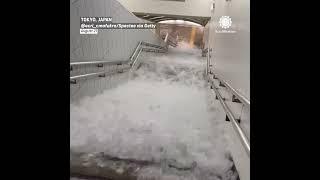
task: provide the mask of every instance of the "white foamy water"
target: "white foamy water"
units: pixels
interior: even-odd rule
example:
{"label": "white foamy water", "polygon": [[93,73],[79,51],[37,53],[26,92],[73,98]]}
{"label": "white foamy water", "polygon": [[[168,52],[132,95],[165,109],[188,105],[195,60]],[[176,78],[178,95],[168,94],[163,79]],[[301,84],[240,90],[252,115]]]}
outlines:
{"label": "white foamy water", "polygon": [[[223,134],[224,113],[218,110],[218,105],[213,102],[203,77],[205,66],[205,59],[201,57],[201,50],[189,49],[172,50],[166,55],[158,57],[152,57],[144,59],[140,67],[132,76],[130,81],[116,88],[107,90],[94,97],[86,97],[76,104],[71,104],[70,141],[72,150],[86,152],[104,152],[110,155],[122,158],[129,158],[159,162],[164,159],[173,159],[182,164],[190,164],[196,161],[198,171],[193,173],[191,177],[186,177],[182,179],[210,179],[210,175],[200,172],[213,172],[220,175],[225,174],[233,164],[227,157],[225,141]],[[158,170],[146,170],[140,179],[144,179],[150,171],[152,176],[157,176],[161,179],[177,179],[178,177],[173,178],[169,175],[159,175]],[[221,179],[231,179],[237,176],[233,174]]]}

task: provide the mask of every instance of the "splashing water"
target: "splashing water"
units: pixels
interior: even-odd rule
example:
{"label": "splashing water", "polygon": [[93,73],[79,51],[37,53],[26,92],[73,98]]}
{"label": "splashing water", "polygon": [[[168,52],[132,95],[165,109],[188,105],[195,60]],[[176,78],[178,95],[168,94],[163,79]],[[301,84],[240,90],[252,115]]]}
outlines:
{"label": "splashing water", "polygon": [[230,168],[234,165],[227,155],[223,126],[223,114],[212,101],[213,97],[210,97],[204,78],[205,59],[201,57],[201,50],[191,49],[169,49],[169,53],[159,57],[151,57],[143,60],[139,69],[133,73],[129,82],[116,88],[107,90],[94,97],[85,97],[77,104],[71,104],[70,141],[72,150],[84,152],[101,152],[121,158],[128,158],[158,162],[162,162],[165,159],[173,159],[180,164],[186,165],[196,162],[198,168],[189,174],[183,176],[173,172],[165,174],[161,169],[150,168],[144,169],[139,178],[144,179],[152,178],[157,179],[234,179],[238,175],[230,173]]}

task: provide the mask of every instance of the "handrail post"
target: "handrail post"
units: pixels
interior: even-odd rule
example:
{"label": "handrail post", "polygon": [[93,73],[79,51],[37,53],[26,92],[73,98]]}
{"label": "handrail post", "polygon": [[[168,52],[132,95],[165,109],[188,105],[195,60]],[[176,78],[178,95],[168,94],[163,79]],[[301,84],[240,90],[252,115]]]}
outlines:
{"label": "handrail post", "polygon": [[[209,51],[207,51],[207,56],[206,60],[207,58],[206,69],[206,74],[208,77],[209,73],[209,62],[210,60]],[[209,50],[209,47],[208,48]]]}

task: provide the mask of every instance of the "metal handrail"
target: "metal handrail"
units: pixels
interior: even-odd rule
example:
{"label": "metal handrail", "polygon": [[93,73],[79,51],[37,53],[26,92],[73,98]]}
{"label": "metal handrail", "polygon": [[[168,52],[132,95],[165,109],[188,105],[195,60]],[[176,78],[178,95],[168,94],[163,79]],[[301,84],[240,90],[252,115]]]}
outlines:
{"label": "metal handrail", "polygon": [[[167,51],[167,47],[163,47],[158,45],[156,45],[149,43],[141,41],[140,41],[134,52],[131,57],[130,60],[131,67],[134,67],[140,54],[142,51],[149,52],[155,52],[162,53]],[[159,49],[147,48],[141,47],[142,45],[152,47],[157,48]],[[138,55],[137,53],[138,51]]]}
{"label": "metal handrail", "polygon": [[[213,80],[214,79],[216,79],[230,91],[232,95],[236,97],[242,104],[249,108],[250,108],[250,101],[241,94],[225,81],[218,76],[213,72],[211,70],[212,65],[210,64],[210,60],[211,56],[210,55],[209,50],[207,50],[207,62],[206,73],[209,78],[211,73],[213,75],[213,79],[209,79],[210,82],[211,80],[211,87],[214,91],[222,106],[227,116],[231,122],[233,127],[238,135],[242,144],[246,151],[249,157],[250,155],[250,142],[242,129],[229,108],[225,102],[225,100],[221,95]],[[211,52],[211,47],[210,50]]]}
{"label": "metal handrail", "polygon": [[217,88],[213,81],[211,81],[211,87],[214,91],[220,102],[222,106],[225,111],[227,116],[231,122],[235,130],[239,136],[242,144],[244,147],[248,155],[250,156],[250,143],[247,137],[237,121],[236,120],[228,106],[226,104],[220,93]]}
{"label": "metal handrail", "polygon": [[[139,49],[138,52],[137,56],[135,56],[135,59],[131,61],[131,67],[134,67],[137,61],[139,56],[142,51],[149,52],[166,53],[165,52],[167,51],[165,50],[160,50],[149,48],[137,48]],[[134,55],[136,52],[135,50]],[[134,57],[134,56],[135,55],[131,56]]]}
{"label": "metal handrail", "polygon": [[166,33],[166,35],[164,39],[164,41],[165,41],[167,45],[172,45],[170,46],[176,47],[177,46],[177,42],[172,40],[173,39],[175,39],[168,33]]}
{"label": "metal handrail", "polygon": [[250,101],[243,95],[235,89],[228,83],[222,79],[216,74],[212,72],[215,78],[219,79],[220,82],[227,87],[227,90],[228,88],[230,92],[235,96],[236,96],[236,98],[240,100],[245,106],[250,108]]}
{"label": "metal handrail", "polygon": [[139,56],[143,49],[144,48],[139,48],[138,54],[134,60],[133,59],[130,65],[131,65],[131,67],[132,69],[135,65]]}
{"label": "metal handrail", "polygon": [[130,69],[132,67],[125,67],[123,68],[111,71],[103,71],[92,73],[85,74],[79,75],[74,76],[70,77],[70,82],[76,82],[74,81],[82,78],[86,78],[94,76],[102,75],[107,76],[107,75],[111,75],[121,72],[125,71]]}
{"label": "metal handrail", "polygon": [[90,65],[99,64],[115,65],[120,65],[125,64],[129,62],[128,60],[122,61],[105,61],[98,60],[94,61],[86,61],[72,62],[71,61],[70,66],[87,65],[92,64]]}
{"label": "metal handrail", "polygon": [[81,78],[85,78],[93,76],[100,75],[105,73],[105,71],[100,71],[102,72],[91,73],[80,75],[70,77],[70,80],[76,80]]}
{"label": "metal handrail", "polygon": [[168,44],[174,47],[178,46],[176,45],[178,44],[170,40],[166,41],[168,42]]}
{"label": "metal handrail", "polygon": [[138,52],[142,43],[142,41],[140,41],[136,47],[134,52],[133,53],[130,58],[131,63],[132,62],[134,57],[135,57],[135,55],[137,52],[137,50]]}
{"label": "metal handrail", "polygon": [[149,43],[142,41],[141,40],[141,45],[143,45],[156,48],[166,50],[166,47],[161,46]]}
{"label": "metal handrail", "polygon": [[[134,67],[139,56],[142,51],[149,52],[154,52],[163,53],[167,51],[167,48],[149,43],[141,41],[140,41],[134,51],[129,60],[123,61],[88,61],[74,62],[70,63],[71,68],[71,70],[73,66],[83,65],[94,64],[100,65],[99,64],[117,65],[121,65],[126,64],[130,66],[128,67],[123,67],[114,71],[104,71],[79,75],[78,75],[70,77],[70,82],[72,83],[76,83],[76,80],[81,78],[85,78],[95,76],[105,75],[103,76],[115,74],[121,71],[127,70],[133,67]],[[142,45],[147,46],[153,48],[149,48],[141,47]]]}
{"label": "metal handrail", "polygon": [[142,48],[142,51],[149,52],[154,52],[161,53],[165,53],[166,51],[165,50],[161,50],[149,48]]}
{"label": "metal handrail", "polygon": [[[157,45],[149,43],[142,41],[140,41],[135,50],[132,56],[131,56],[130,60],[116,61],[108,61],[102,60],[88,61],[84,61],[72,62],[71,61],[70,66],[87,65],[101,64],[112,65],[120,65],[129,63],[132,59],[136,53],[136,52],[141,46],[142,45],[151,47],[161,49],[166,51],[167,50],[166,47],[164,47]],[[146,49],[145,51],[147,52],[161,52],[156,50],[151,49],[148,51],[147,50],[148,48],[144,48]]]}

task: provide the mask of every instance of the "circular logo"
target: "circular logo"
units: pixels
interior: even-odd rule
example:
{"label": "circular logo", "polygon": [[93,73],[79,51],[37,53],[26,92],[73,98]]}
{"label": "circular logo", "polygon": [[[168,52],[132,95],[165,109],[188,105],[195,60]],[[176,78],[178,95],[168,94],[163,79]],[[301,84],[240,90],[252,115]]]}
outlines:
{"label": "circular logo", "polygon": [[219,23],[222,28],[226,29],[230,27],[232,23],[232,21],[230,17],[228,16],[224,16],[220,17]]}

